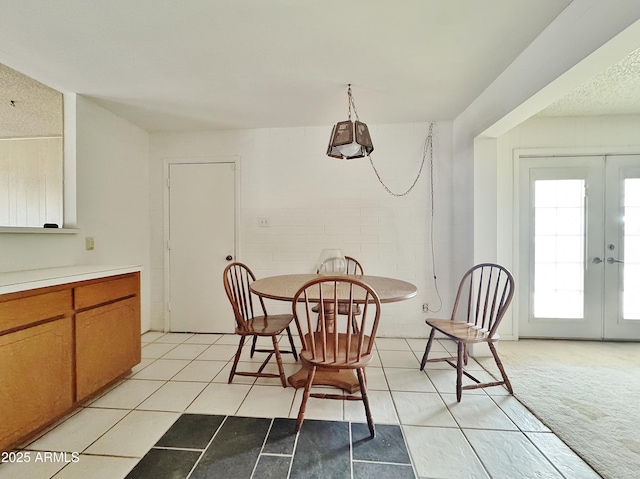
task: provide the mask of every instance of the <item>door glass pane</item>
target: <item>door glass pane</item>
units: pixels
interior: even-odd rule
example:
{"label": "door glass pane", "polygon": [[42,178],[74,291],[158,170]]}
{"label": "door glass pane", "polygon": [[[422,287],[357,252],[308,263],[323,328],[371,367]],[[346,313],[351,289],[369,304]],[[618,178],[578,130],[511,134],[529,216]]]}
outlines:
{"label": "door glass pane", "polygon": [[627,178],[624,182],[624,200],[623,205],[624,237],[624,264],[623,287],[623,319],[628,320],[640,320],[640,192],[640,178]]}
{"label": "door glass pane", "polygon": [[585,182],[581,179],[569,180],[536,180],[534,184],[534,291],[533,312],[535,318],[583,319],[584,305],[584,192]]}

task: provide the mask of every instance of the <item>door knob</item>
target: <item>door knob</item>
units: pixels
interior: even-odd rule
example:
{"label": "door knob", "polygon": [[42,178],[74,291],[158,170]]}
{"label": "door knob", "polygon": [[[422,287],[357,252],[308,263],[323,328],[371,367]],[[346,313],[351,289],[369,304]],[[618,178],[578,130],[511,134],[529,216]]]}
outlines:
{"label": "door knob", "polygon": [[591,263],[596,264],[602,263],[604,261],[599,257],[594,257],[592,261],[591,262]]}
{"label": "door knob", "polygon": [[230,255],[227,255],[226,258],[227,261],[232,261],[233,259],[234,258]]}
{"label": "door knob", "polygon": [[608,264],[621,263],[623,263],[623,261],[615,259],[612,257],[608,257],[606,261],[607,261]]}

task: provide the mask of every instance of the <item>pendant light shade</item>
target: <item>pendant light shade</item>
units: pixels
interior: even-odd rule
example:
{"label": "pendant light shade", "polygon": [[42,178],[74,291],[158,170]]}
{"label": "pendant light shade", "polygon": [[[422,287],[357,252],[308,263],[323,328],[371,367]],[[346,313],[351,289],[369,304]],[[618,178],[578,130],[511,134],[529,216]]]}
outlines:
{"label": "pendant light shade", "polygon": [[349,119],[346,121],[338,122],[333,128],[327,151],[327,155],[333,157],[343,159],[349,159],[362,158],[370,154],[374,149],[368,129],[366,124],[357,120],[354,122],[351,121],[351,110],[353,103],[350,84],[348,89],[349,111]]}
{"label": "pendant light shade", "polygon": [[367,125],[359,121],[352,122],[350,119],[346,121],[339,122],[334,126],[330,140],[327,155],[336,158],[349,159],[362,158],[373,151],[373,147]]}

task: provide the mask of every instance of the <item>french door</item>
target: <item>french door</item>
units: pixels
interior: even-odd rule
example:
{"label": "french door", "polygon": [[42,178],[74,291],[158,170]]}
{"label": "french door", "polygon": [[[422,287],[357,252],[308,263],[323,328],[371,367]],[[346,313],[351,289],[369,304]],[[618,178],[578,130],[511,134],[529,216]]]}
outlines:
{"label": "french door", "polygon": [[519,337],[528,337],[634,340],[640,339],[640,155],[521,158],[519,172],[520,209],[519,216],[520,258]]}

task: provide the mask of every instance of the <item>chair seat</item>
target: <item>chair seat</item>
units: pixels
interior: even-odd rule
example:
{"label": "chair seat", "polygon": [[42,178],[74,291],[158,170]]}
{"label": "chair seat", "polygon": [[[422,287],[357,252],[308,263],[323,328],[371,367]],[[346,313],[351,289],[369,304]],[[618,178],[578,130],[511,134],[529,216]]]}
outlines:
{"label": "chair seat", "polygon": [[475,343],[491,341],[497,341],[500,337],[496,334],[490,338],[488,330],[480,329],[471,324],[455,321],[448,319],[426,319],[424,322],[447,336],[456,339],[465,343]]}
{"label": "chair seat", "polygon": [[246,330],[236,327],[235,334],[244,335],[271,336],[271,335],[280,333],[288,327],[294,316],[290,314],[281,314],[277,315],[257,316],[252,318],[245,322]]}
{"label": "chair seat", "polygon": [[[357,335],[351,335],[352,345],[350,349],[349,359],[346,358],[347,344],[347,334],[341,333],[338,336],[338,354],[334,358],[334,343],[327,344],[327,350],[326,359],[322,359],[322,335],[315,333],[315,339],[316,357],[314,360],[311,348],[311,334],[306,334],[305,338],[309,348],[300,352],[300,358],[305,362],[309,364],[325,368],[348,369],[357,369],[366,366],[371,360],[373,355],[362,354],[359,361],[356,361],[357,357],[357,351],[353,344],[357,339]],[[364,336],[362,351],[366,351],[371,340],[370,336]]]}
{"label": "chair seat", "polygon": [[[338,306],[338,314],[343,315],[348,315],[349,313],[348,308],[348,304],[339,303]],[[360,315],[361,313],[360,305],[354,305],[353,309],[352,314],[356,315]],[[319,311],[319,305],[315,305],[312,309],[313,313],[318,313]]]}

